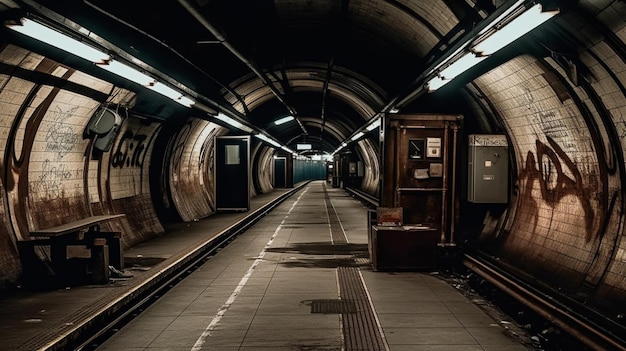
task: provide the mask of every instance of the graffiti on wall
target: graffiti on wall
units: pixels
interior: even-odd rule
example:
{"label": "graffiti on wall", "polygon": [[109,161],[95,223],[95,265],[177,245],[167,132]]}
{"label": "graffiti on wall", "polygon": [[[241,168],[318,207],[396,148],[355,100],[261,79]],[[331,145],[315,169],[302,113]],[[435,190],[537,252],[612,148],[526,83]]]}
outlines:
{"label": "graffiti on wall", "polygon": [[111,161],[112,167],[116,168],[133,167],[142,168],[143,166],[145,155],[148,148],[147,141],[149,137],[145,134],[134,133],[133,131],[127,130],[124,133],[118,144],[117,148],[113,154]]}
{"label": "graffiti on wall", "polygon": [[[578,201],[584,213],[585,229],[585,239],[588,243],[592,239],[595,219],[595,215],[589,194],[594,194],[594,184],[586,184],[580,170],[567,154],[552,138],[547,137],[549,146],[536,139],[536,155],[532,151],[528,152],[525,165],[520,174],[520,179],[525,181],[526,186],[525,193],[530,197],[535,181],[539,183],[542,198],[548,206],[555,208],[567,196],[574,196]],[[533,209],[535,213],[535,227],[539,217],[539,207],[533,199]]]}
{"label": "graffiti on wall", "polygon": [[45,151],[54,153],[60,159],[73,150],[80,140],[78,136],[71,127],[67,120],[70,119],[78,108],[78,106],[73,107],[66,111],[63,111],[58,105],[56,108],[50,111],[50,121],[47,125],[48,130],[45,136],[46,147]]}
{"label": "graffiti on wall", "polygon": [[70,170],[66,164],[53,162],[47,159],[43,162],[40,174],[35,181],[29,183],[29,192],[33,194],[45,194],[49,198],[59,198],[64,197],[64,182],[81,175],[74,175],[74,172],[80,172]]}
{"label": "graffiti on wall", "polygon": [[51,156],[46,158],[35,166],[35,162],[31,161],[31,168],[38,170],[32,174],[39,174],[29,182],[29,193],[50,199],[55,199],[65,197],[67,186],[72,179],[82,179],[82,169],[73,169],[68,162],[64,162],[64,157],[73,152],[77,147],[80,142],[80,136],[74,130],[70,121],[74,116],[79,107],[73,106],[65,111],[60,105],[50,109],[46,117],[48,120],[45,125],[46,132],[44,136],[45,148],[46,156]]}

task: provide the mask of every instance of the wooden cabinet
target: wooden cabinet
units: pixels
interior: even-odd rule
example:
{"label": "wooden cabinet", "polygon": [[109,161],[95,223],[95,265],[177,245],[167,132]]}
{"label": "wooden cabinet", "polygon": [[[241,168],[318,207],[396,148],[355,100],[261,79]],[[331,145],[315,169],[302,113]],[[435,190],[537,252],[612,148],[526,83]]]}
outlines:
{"label": "wooden cabinet", "polygon": [[458,201],[456,192],[457,174],[457,142],[462,120],[461,115],[386,114],[380,141],[383,174],[380,201],[380,208],[402,208],[402,226],[380,226],[381,222],[371,227],[369,235],[369,245],[370,257],[375,270],[425,270],[437,268],[437,255],[441,247],[454,246],[455,209]]}
{"label": "wooden cabinet", "polygon": [[456,185],[457,140],[462,120],[461,115],[397,114],[388,114],[385,119],[381,150],[383,150],[382,165],[383,173],[380,207],[403,207],[404,224],[418,224],[433,227],[439,231],[441,244],[453,244],[455,215],[454,210],[457,202]]}
{"label": "wooden cabinet", "polygon": [[438,229],[429,227],[422,227],[400,226],[394,227],[372,226],[369,241],[370,259],[374,270],[382,271],[403,270],[431,270],[437,268],[437,253],[440,236]]}

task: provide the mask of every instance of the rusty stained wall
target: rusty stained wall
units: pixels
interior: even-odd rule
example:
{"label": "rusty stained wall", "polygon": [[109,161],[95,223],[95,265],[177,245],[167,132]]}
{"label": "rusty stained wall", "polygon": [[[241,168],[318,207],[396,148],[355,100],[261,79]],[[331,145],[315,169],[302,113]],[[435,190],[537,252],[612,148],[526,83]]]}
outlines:
{"label": "rusty stained wall", "polygon": [[213,173],[213,154],[215,137],[223,134],[228,130],[213,123],[199,119],[189,119],[178,133],[170,140],[169,156],[169,172],[168,176],[172,199],[175,207],[183,221],[187,222],[204,218],[215,212],[215,197]]}
{"label": "rusty stained wall", "polygon": [[124,213],[133,221],[121,222],[128,227],[119,229],[127,233],[124,238],[125,246],[131,246],[155,234],[164,232],[164,228],[158,219],[152,200],[149,175],[150,164],[154,142],[162,127],[161,123],[148,121],[131,116],[125,120],[119,131],[118,136],[110,152],[103,154],[102,169],[97,172],[97,184],[104,188],[100,192],[104,198],[99,202],[92,202],[92,206],[104,201],[108,202],[115,213]]}
{"label": "rusty stained wall", "polygon": [[[134,97],[133,93],[115,87],[111,84],[72,69],[13,45],[6,45],[0,49],[0,62],[4,65],[0,75],[0,142],[1,160],[0,243],[0,286],[17,280],[21,270],[15,242],[30,239],[29,231],[59,225],[94,214],[128,212],[128,220],[118,225],[126,242],[163,231],[154,212],[149,210],[139,213],[136,208],[147,205],[151,208],[149,188],[144,180],[148,170],[149,149],[147,140],[144,144],[141,157],[130,162],[135,169],[115,167],[110,152],[97,157],[91,155],[91,140],[82,136],[90,117],[102,102],[129,103]],[[123,121],[123,133],[118,135],[117,147],[110,151],[133,151],[124,136],[129,132],[134,136],[142,132],[152,138],[157,131],[155,126],[138,127],[132,118]],[[127,186],[134,187],[130,193]]]}
{"label": "rusty stained wall", "polygon": [[265,146],[261,143],[258,143],[254,146],[253,151],[254,159],[257,160],[255,169],[253,167],[253,179],[258,180],[259,193],[268,193],[274,189],[273,184],[274,167],[273,158],[275,149],[270,147]]}
{"label": "rusty stained wall", "polygon": [[358,141],[358,150],[360,157],[364,164],[364,175],[361,186],[361,190],[371,195],[378,197],[380,184],[380,156],[378,150],[378,140],[366,139]]}
{"label": "rusty stained wall", "polygon": [[[564,86],[564,81],[554,79],[559,65],[549,60],[539,61],[527,55],[514,59],[476,80],[477,86],[497,109],[507,129],[517,161],[517,200],[511,204],[509,220],[505,225],[509,232],[496,238],[499,245],[498,254],[501,259],[523,270],[547,284],[564,292],[588,297],[600,309],[616,303],[624,305],[624,270],[615,273],[621,279],[608,279],[611,265],[621,261],[610,247],[620,246],[622,216],[620,209],[623,205],[621,196],[619,167],[615,165],[614,153],[608,131],[615,130],[615,125],[605,125],[586,95],[578,88]],[[609,299],[601,298],[599,292],[605,289],[613,291]],[[619,153],[623,154],[624,145],[619,145]],[[500,232],[494,231],[490,234],[497,237]],[[587,114],[580,106],[592,112]]]}

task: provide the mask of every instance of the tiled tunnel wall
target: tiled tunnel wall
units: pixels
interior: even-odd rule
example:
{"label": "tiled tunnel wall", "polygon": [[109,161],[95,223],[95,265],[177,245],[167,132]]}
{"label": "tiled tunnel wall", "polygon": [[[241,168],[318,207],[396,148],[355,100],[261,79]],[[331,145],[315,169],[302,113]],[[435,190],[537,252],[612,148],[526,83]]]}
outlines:
{"label": "tiled tunnel wall", "polygon": [[[576,46],[577,53],[558,53],[546,58],[523,55],[506,62],[467,84],[475,99],[468,115],[488,117],[502,125],[511,144],[512,195],[509,205],[501,214],[486,217],[476,241],[504,262],[548,285],[614,314],[626,312],[626,243],[623,239],[624,210],[626,107],[626,22],[622,16],[624,3],[604,6],[605,2],[579,1],[577,6],[587,11],[586,17],[573,11],[562,22]],[[83,131],[94,110],[104,101],[131,103],[133,94],[9,44],[0,51],[0,151],[3,156],[0,160],[0,282],[15,281],[21,272],[15,241],[27,239],[29,230],[55,225],[93,213],[111,212],[128,214],[128,221],[123,224],[125,243],[131,244],[163,230],[152,205],[155,196],[149,184],[150,160],[163,158],[163,190],[183,220],[206,217],[213,210],[211,160],[212,136],[226,133],[223,129],[203,120],[191,119],[169,142],[165,155],[153,156],[154,143],[162,129],[159,122],[148,123],[131,116],[126,118],[111,151],[94,158],[91,154],[91,139],[83,139]],[[379,172],[375,141],[365,140],[358,143],[357,151],[366,168],[361,189],[373,194],[377,193]],[[253,192],[271,190],[270,151],[257,146],[253,150],[257,162]],[[66,89],[59,82],[68,82]]]}
{"label": "tiled tunnel wall", "polygon": [[[3,156],[0,160],[0,195],[0,287],[17,282],[22,272],[17,242],[30,239],[29,231],[48,228],[92,215],[124,212],[126,219],[108,225],[110,230],[122,231],[124,244],[128,247],[165,231],[155,208],[155,202],[164,206],[168,202],[184,222],[209,216],[215,211],[213,181],[213,137],[227,133],[226,128],[198,118],[191,118],[167,140],[164,154],[152,154],[164,124],[158,120],[135,116],[118,106],[132,106],[134,93],[70,68],[39,55],[10,44],[0,49],[0,105],[0,152]],[[85,133],[89,120],[100,105],[106,104],[123,118],[110,150],[104,152],[94,149],[94,136]],[[257,166],[255,177],[260,180],[260,191],[271,191],[271,170]],[[273,151],[258,145],[266,157]],[[156,191],[151,176],[159,179]]]}
{"label": "tiled tunnel wall", "polygon": [[480,242],[503,261],[544,284],[604,310],[613,318],[626,310],[626,294],[624,282],[626,243],[623,239],[624,203],[624,141],[626,101],[626,66],[623,52],[626,35],[625,21],[615,20],[615,9],[608,7],[596,13],[598,19],[606,23],[615,35],[600,34],[580,18],[571,18],[571,35],[579,39],[581,54],[566,58],[558,54],[542,59],[523,55],[506,62],[470,83],[498,120],[503,124],[511,144],[514,174],[513,195],[507,211],[501,216],[486,219]]}

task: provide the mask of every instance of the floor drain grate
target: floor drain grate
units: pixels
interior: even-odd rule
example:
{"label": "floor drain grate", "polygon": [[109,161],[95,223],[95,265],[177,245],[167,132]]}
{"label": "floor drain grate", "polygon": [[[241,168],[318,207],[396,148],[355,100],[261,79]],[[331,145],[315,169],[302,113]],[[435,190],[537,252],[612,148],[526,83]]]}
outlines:
{"label": "floor drain grate", "polygon": [[332,300],[315,300],[311,301],[311,313],[332,314],[338,314],[355,313],[357,310],[356,305],[354,301],[348,300]]}

